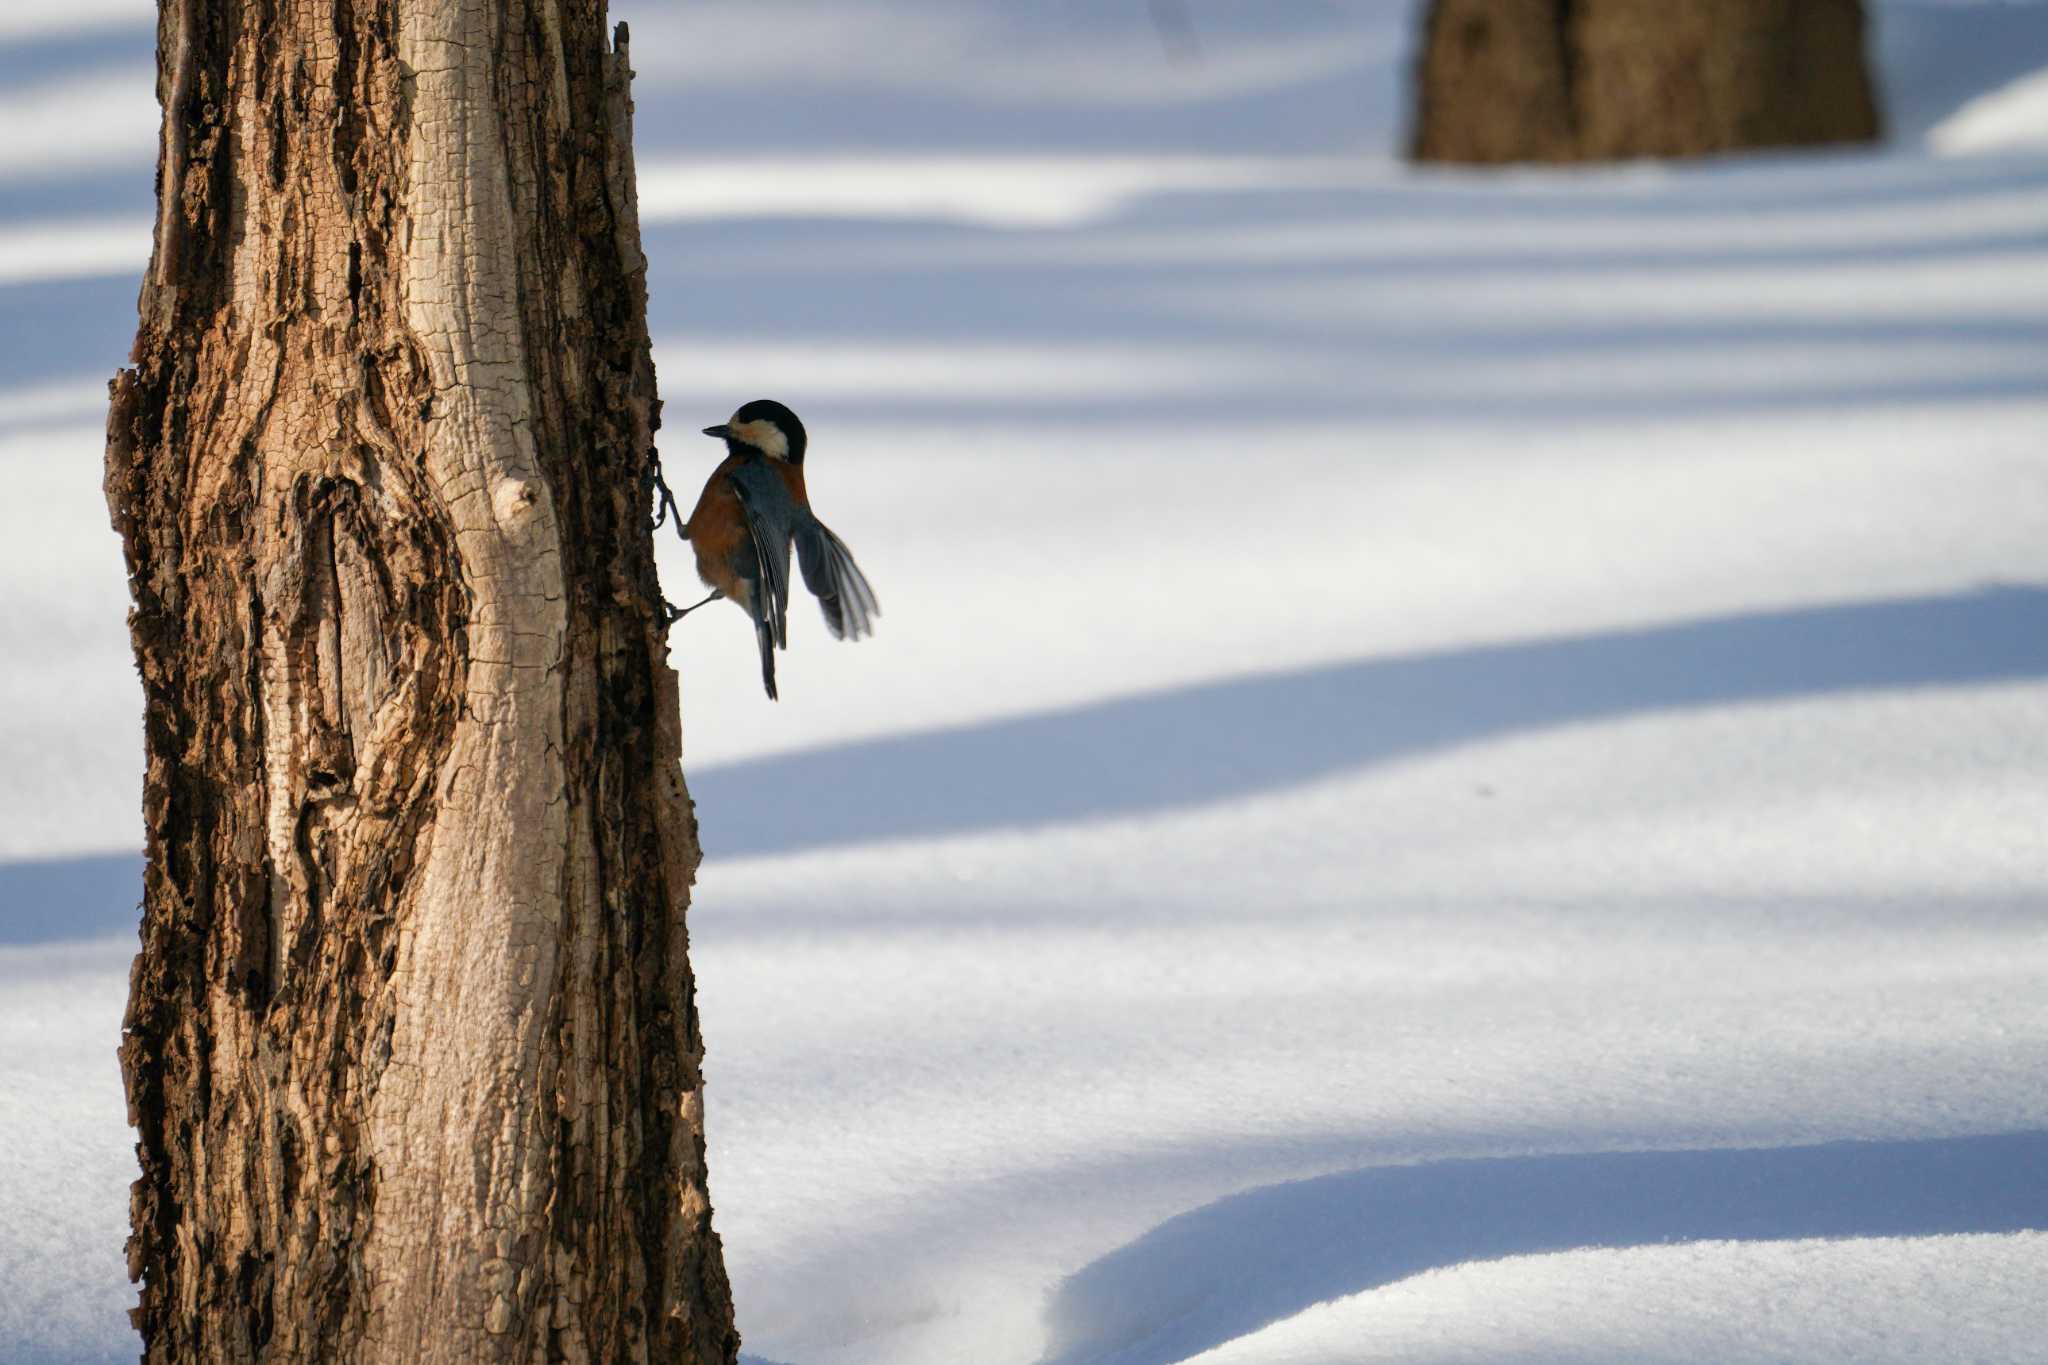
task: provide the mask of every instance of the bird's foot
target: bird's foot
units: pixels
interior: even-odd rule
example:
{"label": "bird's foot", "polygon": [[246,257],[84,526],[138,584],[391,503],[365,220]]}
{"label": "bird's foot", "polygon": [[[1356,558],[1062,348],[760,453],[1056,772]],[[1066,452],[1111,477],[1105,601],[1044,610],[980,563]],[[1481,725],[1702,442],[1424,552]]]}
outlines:
{"label": "bird's foot", "polygon": [[664,626],[672,625],[693,611],[723,597],[722,592],[715,590],[706,597],[688,607],[678,608],[663,598]]}
{"label": "bird's foot", "polygon": [[659,455],[650,449],[650,459],[646,475],[654,505],[652,527],[658,529],[667,521],[673,521],[679,536],[687,540],[684,520],[673,494],[663,475]]}

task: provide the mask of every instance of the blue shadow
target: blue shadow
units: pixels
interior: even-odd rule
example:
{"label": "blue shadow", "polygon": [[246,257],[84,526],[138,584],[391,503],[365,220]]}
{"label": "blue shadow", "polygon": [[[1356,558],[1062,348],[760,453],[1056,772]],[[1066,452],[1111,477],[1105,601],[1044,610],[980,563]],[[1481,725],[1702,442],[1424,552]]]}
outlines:
{"label": "blue shadow", "polygon": [[[1959,594],[1795,609],[1612,632],[1337,663],[1183,687],[1017,718],[846,744],[710,768],[690,775],[707,852],[714,857],[776,854],[829,846],[1031,827],[1184,808],[1307,783],[1321,778],[1505,735],[1649,712],[1847,693],[1975,685],[2048,677],[2048,588],[2001,586]],[[142,860],[122,855],[0,865],[0,945],[87,939],[133,928]]]}
{"label": "blue shadow", "polygon": [[16,946],[95,938],[123,932],[134,933],[140,922],[143,858],[132,853],[0,864],[0,946]]}
{"label": "blue shadow", "polygon": [[1066,1279],[1048,1305],[1049,1365],[1168,1365],[1334,1298],[1370,1290],[1431,1269],[1524,1254],[1695,1241],[1924,1236],[2048,1229],[2048,1131],[2024,1131],[1999,1136],[1716,1151],[1662,1151],[1442,1162],[1411,1167],[1377,1167],[1253,1190],[1177,1217]]}
{"label": "blue shadow", "polygon": [[1961,594],[1802,608],[1595,634],[1338,663],[1183,687],[1019,718],[847,744],[721,766],[691,774],[707,851],[712,857],[779,853],[812,847],[1045,825],[1187,807],[1273,789],[1498,736],[1638,713],[1845,693],[1984,684],[2048,676],[2048,589],[2005,585]]}

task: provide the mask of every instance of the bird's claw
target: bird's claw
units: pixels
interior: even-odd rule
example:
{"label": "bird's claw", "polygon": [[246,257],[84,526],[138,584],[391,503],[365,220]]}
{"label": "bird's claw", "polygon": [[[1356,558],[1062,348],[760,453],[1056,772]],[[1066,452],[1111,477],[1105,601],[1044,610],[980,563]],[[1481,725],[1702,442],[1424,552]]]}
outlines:
{"label": "bird's claw", "polygon": [[651,527],[658,529],[666,522],[673,519],[679,534],[683,535],[684,521],[673,493],[663,476],[659,456],[651,451],[646,477],[655,500],[655,509]]}
{"label": "bird's claw", "polygon": [[688,607],[677,608],[664,597],[662,600],[663,622],[664,627],[670,626],[698,608],[719,599],[724,595],[720,592],[715,590],[706,597]]}

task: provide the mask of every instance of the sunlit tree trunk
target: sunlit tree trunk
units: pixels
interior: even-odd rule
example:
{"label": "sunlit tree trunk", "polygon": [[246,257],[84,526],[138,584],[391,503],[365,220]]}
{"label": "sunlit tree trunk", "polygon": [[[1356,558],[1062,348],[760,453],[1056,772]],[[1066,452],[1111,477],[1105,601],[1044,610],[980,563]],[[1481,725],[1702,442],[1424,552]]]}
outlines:
{"label": "sunlit tree trunk", "polygon": [[148,858],[142,933],[121,1054],[141,1162],[129,1252],[147,1358],[156,1361],[733,1361],[738,1342],[704,1174],[699,1037],[683,917],[698,855],[654,573],[646,476],[657,412],[634,197],[625,40],[607,44],[603,0],[162,0],[159,93],[165,107],[158,232],[131,363],[112,382],[106,494],[131,570],[133,642],[146,696]]}
{"label": "sunlit tree trunk", "polygon": [[1418,160],[1485,163],[1688,156],[1740,149],[1872,140],[1879,134],[1879,114],[1864,52],[1865,19],[1861,0],[1433,0],[1426,18],[1418,74],[1413,153]]}

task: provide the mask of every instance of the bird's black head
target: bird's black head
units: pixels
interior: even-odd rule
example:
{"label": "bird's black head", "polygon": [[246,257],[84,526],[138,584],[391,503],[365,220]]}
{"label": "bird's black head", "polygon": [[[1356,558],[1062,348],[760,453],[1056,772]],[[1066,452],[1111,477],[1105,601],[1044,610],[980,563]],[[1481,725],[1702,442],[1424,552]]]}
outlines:
{"label": "bird's black head", "polygon": [[704,434],[724,439],[731,453],[758,452],[799,466],[803,462],[807,441],[805,429],[793,411],[775,400],[760,399],[743,404],[725,424],[704,428]]}

